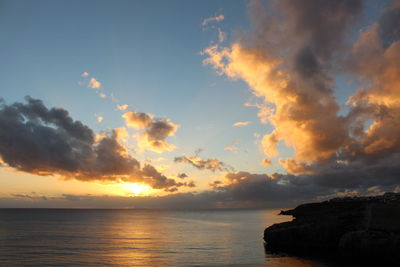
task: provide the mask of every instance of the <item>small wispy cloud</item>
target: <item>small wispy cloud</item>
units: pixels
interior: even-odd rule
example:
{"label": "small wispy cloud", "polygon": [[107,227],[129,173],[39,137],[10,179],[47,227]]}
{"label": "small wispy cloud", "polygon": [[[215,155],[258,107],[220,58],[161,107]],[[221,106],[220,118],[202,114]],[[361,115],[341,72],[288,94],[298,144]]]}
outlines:
{"label": "small wispy cloud", "polygon": [[80,75],[83,77],[88,77],[89,75],[89,73],[88,72],[84,72]]}
{"label": "small wispy cloud", "polygon": [[232,125],[235,127],[241,127],[246,126],[252,123],[249,121],[244,121],[242,122],[237,122]]}
{"label": "small wispy cloud", "polygon": [[120,110],[124,110],[128,109],[129,105],[125,104],[123,105],[117,105],[117,109]]}
{"label": "small wispy cloud", "polygon": [[159,153],[166,151],[173,151],[176,147],[166,141],[166,138],[174,135],[179,126],[180,125],[175,124],[168,119],[161,119],[155,118],[153,114],[141,112],[125,112],[122,116],[125,120],[127,126],[137,130],[141,130],[140,134],[135,135],[140,151],[148,150]]}
{"label": "small wispy cloud", "polygon": [[237,145],[241,142],[238,140],[233,141],[231,144],[225,146],[224,150],[233,151],[239,150],[238,149]]}
{"label": "small wispy cloud", "polygon": [[210,158],[204,159],[197,156],[182,156],[178,157],[174,157],[174,163],[189,164],[198,169],[202,170],[206,169],[212,171],[212,172],[221,171],[234,171],[233,167],[230,166],[219,160],[215,158]]}
{"label": "small wispy cloud", "polygon": [[234,151],[238,149],[235,145],[226,145],[224,149],[230,151]]}
{"label": "small wispy cloud", "polygon": [[221,44],[222,43],[226,40],[226,33],[219,29],[218,30],[218,40]]}
{"label": "small wispy cloud", "polygon": [[272,163],[270,160],[265,158],[264,160],[263,158],[263,162],[262,160],[261,165],[266,166],[270,166]]}
{"label": "small wispy cloud", "polygon": [[117,98],[113,93],[110,93],[110,98],[113,103],[118,103],[119,100]]}
{"label": "small wispy cloud", "polygon": [[159,158],[146,158],[146,162],[159,162],[166,161],[166,158],[162,157],[157,157]]}
{"label": "small wispy cloud", "polygon": [[275,110],[275,108],[267,103],[255,103],[248,102],[244,103],[244,106],[249,107],[255,107],[259,109],[257,116],[258,116],[261,122],[261,123],[266,124],[270,121],[271,116],[274,114]]}
{"label": "small wispy cloud", "polygon": [[105,93],[101,93],[100,91],[99,96],[99,97],[104,99],[108,97],[107,96]]}
{"label": "small wispy cloud", "polygon": [[223,14],[220,14],[220,15],[213,17],[208,18],[204,20],[203,19],[202,26],[205,26],[211,22],[219,22],[223,20],[225,19],[223,18],[225,18]]}
{"label": "small wispy cloud", "polygon": [[89,87],[95,89],[99,89],[101,86],[101,82],[100,82],[93,77],[93,78],[90,79],[89,83]]}
{"label": "small wispy cloud", "polygon": [[185,173],[181,173],[177,174],[177,177],[181,179],[184,179],[188,177],[189,176]]}

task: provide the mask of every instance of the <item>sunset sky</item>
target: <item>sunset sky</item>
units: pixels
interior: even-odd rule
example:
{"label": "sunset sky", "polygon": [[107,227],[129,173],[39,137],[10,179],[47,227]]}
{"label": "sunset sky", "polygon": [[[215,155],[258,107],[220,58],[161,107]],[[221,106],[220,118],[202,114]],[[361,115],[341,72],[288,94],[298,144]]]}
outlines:
{"label": "sunset sky", "polygon": [[400,1],[347,0],[333,1],[121,1],[17,1],[0,2],[1,65],[0,79],[0,207],[38,207],[171,208],[257,207],[290,206],[294,203],[344,195],[369,194],[400,190]]}

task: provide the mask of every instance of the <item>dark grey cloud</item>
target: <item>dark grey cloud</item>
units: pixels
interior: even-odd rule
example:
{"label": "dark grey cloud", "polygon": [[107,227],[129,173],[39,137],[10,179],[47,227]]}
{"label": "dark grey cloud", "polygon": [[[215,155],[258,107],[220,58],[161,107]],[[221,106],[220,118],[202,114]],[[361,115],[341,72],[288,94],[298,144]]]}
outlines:
{"label": "dark grey cloud", "polygon": [[389,5],[380,18],[378,22],[380,26],[379,27],[379,35],[383,43],[386,48],[391,44],[396,41],[400,40],[400,2],[392,1],[391,5]]}
{"label": "dark grey cloud", "polygon": [[186,156],[182,156],[178,157],[175,157],[174,160],[175,163],[184,163],[189,164],[198,169],[202,170],[207,169],[205,170],[210,170],[214,172],[219,171],[233,171],[232,167],[219,160],[215,158],[213,158],[203,159],[197,156],[188,157]]}
{"label": "dark grey cloud", "polygon": [[[64,195],[56,197],[48,197],[37,194],[16,194],[12,196],[0,198],[0,207],[100,207],[119,208],[123,207],[140,208],[253,208],[292,207],[304,202],[317,201],[339,196],[366,195],[374,195],[389,191],[400,191],[400,157],[396,156],[367,166],[362,163],[341,163],[320,169],[317,174],[309,175],[268,174],[259,174],[242,171],[226,173],[222,179],[210,183],[212,190],[195,193],[176,193],[164,196],[123,197],[84,195]],[[169,187],[168,192],[174,192],[176,187]]]}
{"label": "dark grey cloud", "polygon": [[258,174],[246,172],[235,172],[226,174],[223,181],[218,180],[210,184],[213,188],[220,205],[230,206],[265,207],[273,206],[288,207],[301,203],[320,200],[338,196],[357,195],[374,195],[389,191],[400,191],[400,154],[368,165],[361,162],[343,163],[324,167],[320,169],[314,174],[295,175],[285,174]]}
{"label": "dark grey cloud", "polygon": [[48,199],[49,198],[43,195],[40,195],[34,192],[33,192],[29,194],[12,194],[11,196],[15,199],[19,199],[26,200],[26,199],[30,201],[32,200],[47,201]]}
{"label": "dark grey cloud", "polygon": [[59,108],[48,109],[41,100],[35,99],[28,96],[25,103],[15,103],[8,106],[4,101],[0,103],[0,156],[5,164],[20,171],[41,175],[59,175],[67,179],[71,178],[84,181],[99,180],[107,182],[143,182],[155,188],[168,190],[182,186],[188,186],[188,183],[178,183],[174,180],[163,175],[152,166],[147,164],[142,168],[137,160],[126,152],[126,148],[118,142],[116,132],[112,131],[108,136],[102,137],[99,141],[95,141],[95,134],[91,129],[79,121],[74,121],[66,110]]}
{"label": "dark grey cloud", "polygon": [[371,162],[367,164],[363,161],[344,161],[337,163],[332,163],[323,165],[319,164],[312,166],[313,174],[294,175],[288,174],[255,174],[246,172],[228,173],[225,178],[229,182],[224,184],[220,181],[212,185],[217,191],[222,191],[228,194],[232,200],[240,202],[250,202],[256,206],[262,204],[267,205],[278,204],[282,206],[293,206],[299,203],[322,200],[337,196],[368,195],[374,195],[389,191],[400,191],[400,155],[399,154],[377,161]]}
{"label": "dark grey cloud", "polygon": [[176,175],[178,176],[176,177],[183,179],[187,178],[189,176],[185,173],[180,173]]}
{"label": "dark grey cloud", "polygon": [[165,191],[173,192],[178,191],[177,187],[183,186],[188,187],[195,187],[195,185],[193,181],[187,182],[176,182],[174,179],[168,178],[159,172],[152,166],[146,163],[142,170],[142,175],[144,179],[145,182],[150,185],[154,188],[169,188]]}
{"label": "dark grey cloud", "polygon": [[[293,1],[289,0],[275,1],[275,4],[288,21],[288,26],[291,30],[290,33],[294,35],[293,38],[300,38],[300,42],[311,51],[322,60],[330,57],[342,44],[342,38],[349,26],[353,24],[362,10],[362,0],[338,0],[334,1],[314,0]],[[310,59],[315,60],[310,57],[307,61]]]}

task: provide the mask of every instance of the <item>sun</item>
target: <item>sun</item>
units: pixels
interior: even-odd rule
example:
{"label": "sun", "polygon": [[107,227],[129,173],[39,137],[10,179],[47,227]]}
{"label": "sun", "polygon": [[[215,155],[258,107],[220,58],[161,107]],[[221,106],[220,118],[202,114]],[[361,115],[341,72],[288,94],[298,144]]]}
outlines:
{"label": "sun", "polygon": [[139,183],[127,183],[129,184],[124,184],[124,188],[130,193],[129,196],[141,196],[146,195],[151,191],[151,187],[147,185]]}

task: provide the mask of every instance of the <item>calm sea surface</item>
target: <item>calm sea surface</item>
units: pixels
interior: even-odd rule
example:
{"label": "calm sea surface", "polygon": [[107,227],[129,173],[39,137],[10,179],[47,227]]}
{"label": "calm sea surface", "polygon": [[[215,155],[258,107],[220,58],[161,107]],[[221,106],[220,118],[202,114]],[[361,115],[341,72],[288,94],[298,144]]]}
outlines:
{"label": "calm sea surface", "polygon": [[317,262],[290,257],[269,255],[264,252],[262,237],[265,227],[291,218],[283,216],[277,216],[278,210],[217,210],[195,211],[135,210],[76,210],[54,209],[0,209],[0,266],[17,265],[40,266],[151,266],[219,266],[229,265],[244,266],[248,265],[263,266],[327,266]]}

